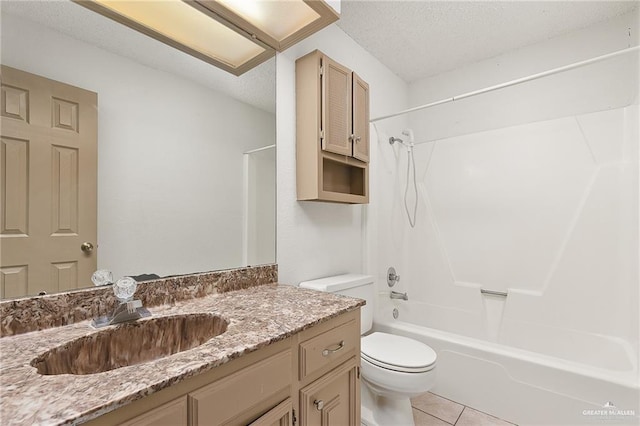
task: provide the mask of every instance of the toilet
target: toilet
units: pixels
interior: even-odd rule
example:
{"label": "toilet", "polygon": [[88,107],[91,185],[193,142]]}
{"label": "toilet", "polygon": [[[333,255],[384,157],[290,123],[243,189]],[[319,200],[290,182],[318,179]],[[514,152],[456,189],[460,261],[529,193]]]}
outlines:
{"label": "toilet", "polygon": [[413,416],[410,398],[426,392],[435,385],[435,368],[437,356],[434,350],[425,344],[409,338],[386,333],[376,332],[366,335],[372,329],[373,309],[375,293],[375,286],[371,275],[344,274],[299,283],[300,287],[365,299],[367,303],[361,309],[361,402],[362,424],[369,426],[391,426],[414,425]]}

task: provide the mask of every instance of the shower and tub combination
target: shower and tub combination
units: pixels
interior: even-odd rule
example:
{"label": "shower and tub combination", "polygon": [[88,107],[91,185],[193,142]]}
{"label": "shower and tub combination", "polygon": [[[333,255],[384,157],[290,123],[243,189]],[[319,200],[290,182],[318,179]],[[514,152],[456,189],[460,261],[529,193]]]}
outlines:
{"label": "shower and tub combination", "polygon": [[[434,349],[438,357],[438,380],[432,392],[521,425],[640,424],[639,328],[639,168],[638,47],[636,46],[372,120],[378,136],[377,154],[384,178],[377,185],[376,221],[388,225],[376,227],[379,295],[374,318],[374,330],[418,339]],[[387,284],[387,267],[393,264],[402,279],[391,289]],[[399,115],[405,118],[401,124],[383,121]],[[392,290],[409,298],[389,297]]]}

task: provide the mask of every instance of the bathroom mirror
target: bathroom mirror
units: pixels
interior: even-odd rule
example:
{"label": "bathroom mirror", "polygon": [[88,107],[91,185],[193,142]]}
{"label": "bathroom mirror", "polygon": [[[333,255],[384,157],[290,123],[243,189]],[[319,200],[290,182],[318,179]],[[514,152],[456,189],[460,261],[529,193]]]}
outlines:
{"label": "bathroom mirror", "polygon": [[[97,93],[97,237],[88,256],[96,258],[96,268],[113,270],[114,279],[126,275],[154,274],[161,277],[275,262],[275,59],[271,59],[240,77],[234,76],[68,1],[3,1],[0,6],[2,15],[0,59],[3,65]],[[72,262],[45,259],[55,279],[52,284],[28,283],[29,272],[25,262],[2,263],[3,298],[8,298],[91,286],[90,275],[82,276]],[[12,160],[3,150],[3,169]],[[9,255],[4,245],[0,258]],[[38,249],[28,256],[37,256]]]}

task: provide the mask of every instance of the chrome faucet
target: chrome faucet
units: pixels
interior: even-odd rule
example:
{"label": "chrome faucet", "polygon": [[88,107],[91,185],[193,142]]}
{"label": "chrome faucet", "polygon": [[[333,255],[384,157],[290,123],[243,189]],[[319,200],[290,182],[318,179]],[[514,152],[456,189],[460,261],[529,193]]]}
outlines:
{"label": "chrome faucet", "polygon": [[404,293],[397,292],[395,291],[391,291],[390,294],[390,298],[393,299],[399,299],[403,300],[408,301],[408,296],[406,292]]}
{"label": "chrome faucet", "polygon": [[124,277],[113,283],[113,290],[120,303],[110,316],[101,316],[93,319],[91,324],[93,328],[98,328],[130,321],[134,321],[146,317],[151,316],[151,312],[144,308],[140,300],[133,300],[133,296],[137,287],[137,283],[132,277]]}

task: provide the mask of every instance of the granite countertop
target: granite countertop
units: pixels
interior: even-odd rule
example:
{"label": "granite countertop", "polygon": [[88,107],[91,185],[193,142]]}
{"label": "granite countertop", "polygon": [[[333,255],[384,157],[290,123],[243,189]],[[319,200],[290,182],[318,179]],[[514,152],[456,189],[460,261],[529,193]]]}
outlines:
{"label": "granite countertop", "polygon": [[283,285],[263,285],[248,289],[213,295],[150,308],[154,317],[193,313],[215,313],[228,320],[229,324],[226,332],[195,348],[153,361],[91,375],[40,375],[30,364],[33,359],[50,349],[82,336],[98,332],[89,326],[89,321],[4,338],[0,339],[0,420],[3,425],[39,425],[78,424],[92,419],[186,379],[277,341],[282,340],[302,330],[363,305],[365,301]]}

